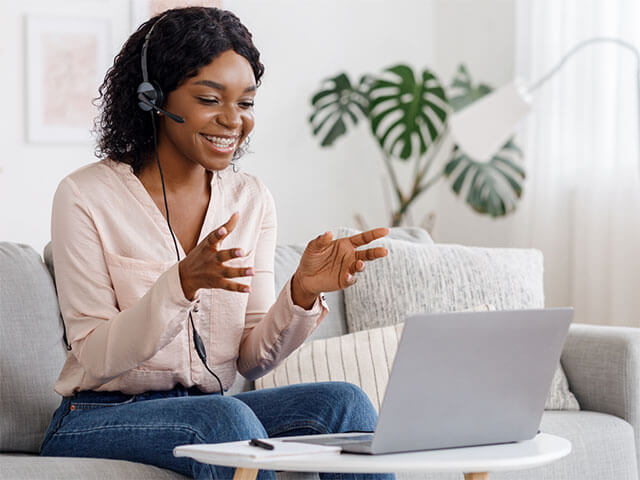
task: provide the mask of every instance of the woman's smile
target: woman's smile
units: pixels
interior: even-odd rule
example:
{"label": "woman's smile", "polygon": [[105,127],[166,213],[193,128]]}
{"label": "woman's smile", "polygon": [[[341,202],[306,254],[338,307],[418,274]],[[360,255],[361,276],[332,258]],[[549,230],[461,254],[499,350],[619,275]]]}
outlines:
{"label": "woman's smile", "polygon": [[215,152],[223,153],[225,154],[229,153],[234,152],[237,146],[237,143],[239,136],[220,136],[208,135],[204,133],[200,133],[200,136],[205,139],[205,142],[208,147]]}

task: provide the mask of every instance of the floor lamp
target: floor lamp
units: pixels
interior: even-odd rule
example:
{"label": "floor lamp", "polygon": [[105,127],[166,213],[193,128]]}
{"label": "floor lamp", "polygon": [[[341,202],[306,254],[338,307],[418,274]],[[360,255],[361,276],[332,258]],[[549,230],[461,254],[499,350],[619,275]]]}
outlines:
{"label": "floor lamp", "polygon": [[[559,71],[569,58],[586,46],[596,43],[612,43],[629,50],[635,55],[636,60],[638,132],[638,137],[640,141],[640,52],[631,44],[618,38],[606,37],[595,37],[579,43],[568,52],[564,56],[552,69],[528,88],[521,80],[517,80],[493,91],[465,108],[452,114],[450,118],[451,134],[459,148],[472,158],[479,161],[489,161],[492,157],[507,141],[512,134],[517,123],[529,112],[532,102],[532,93],[545,83]],[[640,144],[637,149],[640,155]]]}

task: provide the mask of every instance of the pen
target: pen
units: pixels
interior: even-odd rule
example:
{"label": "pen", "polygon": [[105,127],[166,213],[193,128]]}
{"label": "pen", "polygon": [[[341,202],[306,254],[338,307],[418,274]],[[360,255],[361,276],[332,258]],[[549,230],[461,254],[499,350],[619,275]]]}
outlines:
{"label": "pen", "polygon": [[274,446],[270,443],[264,442],[256,438],[252,438],[249,442],[250,445],[262,448],[269,450],[273,450]]}

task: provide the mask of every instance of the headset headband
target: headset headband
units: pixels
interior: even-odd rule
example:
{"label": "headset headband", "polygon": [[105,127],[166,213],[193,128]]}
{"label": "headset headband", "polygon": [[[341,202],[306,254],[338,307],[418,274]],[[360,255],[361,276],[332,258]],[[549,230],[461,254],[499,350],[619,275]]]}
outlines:
{"label": "headset headband", "polygon": [[165,13],[154,23],[145,36],[144,44],[143,44],[141,56],[141,64],[142,70],[143,82],[148,82],[147,59],[147,52],[148,46],[150,39],[152,33],[157,24],[165,18],[168,15]]}

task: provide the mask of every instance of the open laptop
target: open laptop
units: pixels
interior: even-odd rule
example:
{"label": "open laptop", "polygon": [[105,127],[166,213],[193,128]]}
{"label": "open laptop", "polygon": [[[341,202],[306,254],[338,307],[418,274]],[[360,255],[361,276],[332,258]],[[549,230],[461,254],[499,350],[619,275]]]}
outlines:
{"label": "open laptop", "polygon": [[537,434],[545,403],[573,315],[572,307],[534,310],[466,312],[411,315],[406,321],[393,364],[374,433],[364,434],[342,433],[313,438],[297,437],[288,441],[340,445],[345,453],[379,454],[515,442],[530,439]]}

